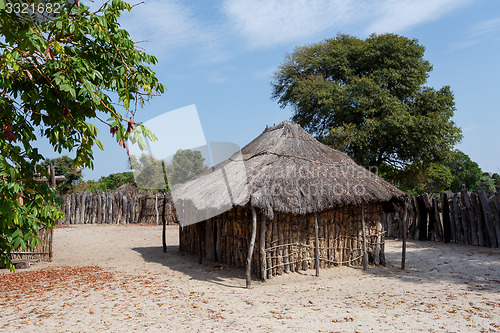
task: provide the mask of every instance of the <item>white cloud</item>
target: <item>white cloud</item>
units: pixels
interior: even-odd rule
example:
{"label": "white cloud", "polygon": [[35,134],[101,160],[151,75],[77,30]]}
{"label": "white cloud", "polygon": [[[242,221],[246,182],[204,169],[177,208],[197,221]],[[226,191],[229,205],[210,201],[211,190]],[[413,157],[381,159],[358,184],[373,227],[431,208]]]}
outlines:
{"label": "white cloud", "polygon": [[126,13],[121,21],[123,25],[131,34],[134,41],[148,41],[139,45],[148,52],[162,59],[173,57],[189,60],[202,65],[222,63],[239,53],[254,49],[272,48],[279,45],[302,43],[313,37],[334,36],[337,32],[366,33],[401,32],[408,28],[440,17],[471,0],[288,0],[221,0],[219,11],[213,6],[200,3],[176,0],[147,0],[145,4],[138,5],[130,13]]}
{"label": "white cloud", "polygon": [[346,25],[350,23],[350,17],[356,14],[350,12],[352,1],[302,0],[289,1],[269,0],[251,0],[247,1],[227,0],[223,4],[223,10],[232,24],[235,30],[246,38],[252,48],[261,48],[298,40],[321,32],[334,26]]}
{"label": "white cloud", "polygon": [[216,26],[212,25],[197,18],[191,8],[174,0],[163,1],[157,0],[150,0],[133,8],[132,13],[126,13],[120,21],[126,30],[130,32],[131,36],[134,41],[147,41],[139,45],[159,58],[167,57],[173,55],[182,50],[189,50],[191,56],[195,58],[203,54],[204,61],[211,62],[218,62],[220,57],[224,58],[218,49],[219,40]]}
{"label": "white cloud", "polygon": [[250,0],[246,1],[232,0],[223,0],[223,10],[236,31],[247,40],[251,48],[264,48],[284,43],[293,42],[322,33],[329,31],[344,30],[355,25],[368,33],[400,32],[408,28],[427,21],[439,18],[454,9],[470,1],[471,0],[382,0],[378,1],[362,0],[292,0],[288,1],[272,0]]}
{"label": "white cloud", "polygon": [[494,40],[498,40],[497,34],[500,29],[500,17],[491,19],[479,22],[470,28],[467,34],[465,39],[459,42],[455,43],[452,47],[452,49],[460,49],[469,47],[477,44],[481,42],[490,37]]}
{"label": "white cloud", "polygon": [[370,32],[380,33],[393,32],[400,32],[418,24],[434,20],[457,8],[471,1],[469,0],[386,0],[372,6],[371,16],[374,20],[367,30]]}

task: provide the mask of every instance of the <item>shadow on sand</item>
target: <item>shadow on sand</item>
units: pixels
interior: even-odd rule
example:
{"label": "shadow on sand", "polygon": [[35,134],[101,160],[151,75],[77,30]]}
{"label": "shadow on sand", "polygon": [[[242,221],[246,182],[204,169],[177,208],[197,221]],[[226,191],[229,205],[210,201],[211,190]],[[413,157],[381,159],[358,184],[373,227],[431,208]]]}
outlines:
{"label": "shadow on sand", "polygon": [[175,245],[167,246],[167,252],[163,253],[162,247],[137,247],[132,249],[140,254],[145,261],[160,264],[174,270],[185,274],[189,276],[191,280],[196,280],[208,282],[231,288],[244,288],[245,282],[245,274],[243,270],[225,266],[219,263],[208,261],[205,257],[202,264],[198,264],[198,256],[179,252],[179,246]]}
{"label": "shadow on sand", "polygon": [[[423,242],[409,241],[405,270],[400,269],[401,261],[400,242],[392,243],[386,251],[386,259],[388,263],[386,267],[371,267],[364,273],[377,277],[401,280],[408,283],[421,284],[440,282],[465,285],[471,290],[486,290],[500,292],[500,249],[493,249],[475,246],[454,244],[445,244],[433,242]],[[177,245],[167,246],[167,253],[163,253],[162,247],[144,247],[132,248],[136,252],[140,253],[145,261],[157,263],[190,276],[190,279],[209,282],[232,288],[244,288],[245,282],[245,270],[229,267],[221,268],[221,263],[207,261],[205,257],[202,264],[198,264],[198,256],[180,253]],[[320,276],[327,277],[335,274],[333,267],[329,269],[320,269]],[[292,274],[309,275],[313,276],[314,270],[308,270]],[[361,270],[361,267],[352,267],[352,269]],[[256,281],[257,277],[253,275],[252,280]]]}
{"label": "shadow on sand", "polygon": [[401,242],[393,243],[390,250],[386,252],[386,259],[388,263],[386,267],[371,267],[366,272],[374,275],[397,279],[410,283],[419,284],[433,283],[437,282],[467,285],[469,290],[488,290],[500,292],[500,249],[458,244],[447,244],[429,241],[409,241],[407,245],[406,266],[405,270],[401,270]]}

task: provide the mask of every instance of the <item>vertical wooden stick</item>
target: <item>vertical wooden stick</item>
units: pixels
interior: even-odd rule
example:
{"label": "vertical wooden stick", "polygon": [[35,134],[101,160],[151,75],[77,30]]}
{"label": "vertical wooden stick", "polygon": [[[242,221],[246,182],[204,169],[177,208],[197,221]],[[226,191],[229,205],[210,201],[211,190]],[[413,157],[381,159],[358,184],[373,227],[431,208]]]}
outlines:
{"label": "vertical wooden stick", "polygon": [[159,225],[159,218],[158,201],[158,195],[156,192],[155,197],[155,204],[156,220],[156,225]]}
{"label": "vertical wooden stick", "polygon": [[166,198],[166,194],[164,194],[162,219],[163,228],[162,237],[163,253],[167,252],[166,232],[166,225],[165,210]]}
{"label": "vertical wooden stick", "polygon": [[53,189],[57,188],[56,187],[56,185],[55,172],[54,165],[52,163],[50,164],[49,165],[49,186]]}
{"label": "vertical wooden stick", "polygon": [[319,235],[318,226],[318,222],[317,213],[315,213],[314,218],[315,238],[315,259],[316,275],[318,278],[319,274],[319,244],[318,233]]}
{"label": "vertical wooden stick", "polygon": [[406,222],[408,218],[408,203],[409,202],[405,201],[404,207],[403,218],[402,216],[403,229],[402,238],[403,236],[402,252],[402,256],[401,269],[404,270],[405,268],[406,248],[406,238],[407,224]]}
{"label": "vertical wooden stick", "polygon": [[261,219],[260,226],[260,249],[261,271],[261,278],[264,282],[267,278],[267,271],[266,250],[266,246],[265,248],[266,240],[266,220],[263,215]]}
{"label": "vertical wooden stick", "polygon": [[252,217],[252,231],[250,243],[248,251],[248,254],[246,262],[246,288],[250,288],[251,284],[251,264],[253,252],[256,236],[257,220],[255,208],[251,205]]}
{"label": "vertical wooden stick", "polygon": [[367,245],[366,235],[365,224],[364,208],[364,204],[362,204],[362,226],[363,246],[363,270],[366,270],[368,265]]}

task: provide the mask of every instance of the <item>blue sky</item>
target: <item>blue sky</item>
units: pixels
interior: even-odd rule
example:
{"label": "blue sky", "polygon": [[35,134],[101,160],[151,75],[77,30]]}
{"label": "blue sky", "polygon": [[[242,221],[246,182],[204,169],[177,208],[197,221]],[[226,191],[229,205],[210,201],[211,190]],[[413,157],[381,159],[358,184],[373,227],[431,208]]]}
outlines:
{"label": "blue sky", "polygon": [[[145,121],[168,111],[195,104],[201,121],[207,142],[228,141],[243,146],[262,132],[265,127],[290,118],[292,114],[290,109],[281,109],[271,98],[271,74],[282,62],[286,54],[293,51],[294,46],[315,43],[343,32],[364,39],[372,33],[397,33],[417,40],[426,47],[425,57],[434,67],[427,85],[438,88],[448,84],[454,93],[457,110],[453,119],[463,130],[464,138],[457,148],[469,155],[484,171],[500,173],[500,146],[498,142],[500,111],[498,100],[500,83],[500,1],[444,0],[307,0],[276,1],[272,0],[237,0],[193,1],[147,0],[122,17],[122,26],[129,31],[134,41],[146,41],[138,44],[160,60],[154,69],[161,82],[166,85],[168,91],[137,112],[136,120]],[[95,147],[95,170],[84,170],[85,179],[96,179],[114,172],[126,171],[128,162],[125,151],[110,137],[108,129],[96,123],[100,129],[100,138],[104,144],[104,152]],[[49,157],[58,156],[42,144],[43,151]]]}

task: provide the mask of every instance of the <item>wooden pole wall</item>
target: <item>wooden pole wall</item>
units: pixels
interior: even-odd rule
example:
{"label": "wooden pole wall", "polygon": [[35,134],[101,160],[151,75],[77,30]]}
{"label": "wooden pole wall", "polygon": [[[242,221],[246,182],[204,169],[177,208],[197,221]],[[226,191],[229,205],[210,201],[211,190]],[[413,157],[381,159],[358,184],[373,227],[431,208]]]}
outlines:
{"label": "wooden pole wall", "polygon": [[361,219],[362,223],[362,227],[363,247],[363,269],[366,270],[368,265],[368,259],[367,246],[366,229],[364,213],[364,204],[362,204],[361,209],[362,215]]}
{"label": "wooden pole wall", "polygon": [[[449,193],[443,192],[438,196],[430,198],[426,196],[417,196],[410,201],[408,207],[409,221],[407,227],[408,239],[427,240],[492,247],[500,247],[500,215],[497,208],[500,197],[500,192],[489,195],[481,190],[476,193],[470,193],[463,187],[460,193]],[[390,226],[390,218],[387,222],[388,237],[400,238],[404,235],[399,231]],[[426,206],[426,197],[429,202]]]}
{"label": "wooden pole wall", "polygon": [[[264,214],[259,221],[255,221],[251,208],[236,208],[213,218],[206,222],[205,235],[200,242],[198,227],[192,225],[182,228],[180,251],[199,255],[200,243],[205,241],[203,256],[214,258],[207,250],[215,246],[218,261],[227,265],[244,269],[246,278],[253,273],[263,280],[282,274],[315,268],[319,274],[319,268],[343,265],[363,265],[363,258],[370,259],[369,264],[384,264],[384,230],[382,222],[383,211],[381,205],[366,205],[363,211],[360,207],[340,207],[334,210],[314,214],[298,215],[274,213],[274,219],[265,219]],[[259,255],[251,255],[256,245]],[[365,243],[363,240],[363,220],[365,225]],[[362,249],[364,242],[367,250]],[[255,239],[251,236],[255,230]],[[211,230],[217,231],[210,234]]]}
{"label": "wooden pole wall", "polygon": [[319,245],[319,237],[318,222],[318,218],[316,212],[314,215],[314,220],[315,240],[315,261],[316,275],[318,278],[319,274],[319,250],[320,252]]}

